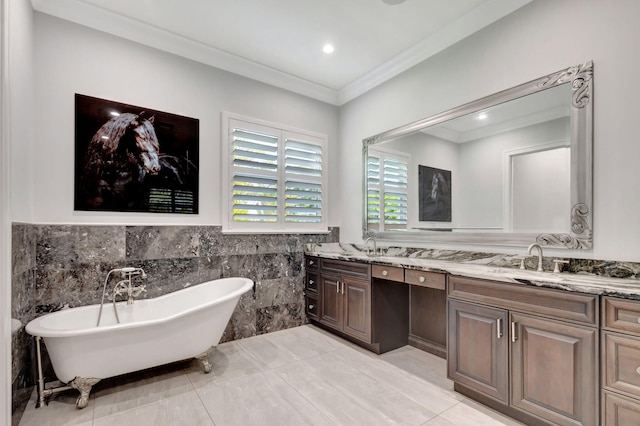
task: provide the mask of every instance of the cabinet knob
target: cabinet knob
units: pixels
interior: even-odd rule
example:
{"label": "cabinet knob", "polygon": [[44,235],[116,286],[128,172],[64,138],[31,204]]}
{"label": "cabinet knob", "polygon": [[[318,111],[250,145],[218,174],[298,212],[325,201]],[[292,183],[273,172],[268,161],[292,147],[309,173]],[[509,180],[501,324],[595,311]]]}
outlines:
{"label": "cabinet knob", "polygon": [[424,283],[425,281],[425,277],[423,276],[421,276],[418,278],[419,282]]}
{"label": "cabinet knob", "polygon": [[638,317],[637,320],[638,323],[640,323],[640,317]]}
{"label": "cabinet knob", "polygon": [[309,260],[308,264],[311,265],[315,264],[314,263],[314,261],[313,260]]}
{"label": "cabinet knob", "polygon": [[308,310],[313,310],[314,309],[314,305],[312,304],[310,304],[308,308],[310,309]]}
{"label": "cabinet knob", "polygon": [[309,280],[309,285],[313,285],[314,284],[314,280]]}
{"label": "cabinet knob", "polygon": [[387,276],[388,275],[388,271],[387,270],[383,270],[382,273],[383,276]]}

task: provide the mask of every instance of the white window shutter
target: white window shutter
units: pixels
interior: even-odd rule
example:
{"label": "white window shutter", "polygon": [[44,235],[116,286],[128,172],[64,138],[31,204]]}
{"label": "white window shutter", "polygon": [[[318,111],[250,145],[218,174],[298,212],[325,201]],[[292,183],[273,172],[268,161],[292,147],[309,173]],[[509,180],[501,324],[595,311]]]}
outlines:
{"label": "white window shutter", "polygon": [[285,222],[292,223],[321,223],[323,218],[323,147],[319,144],[301,140],[303,138],[285,137]]}
{"label": "white window shutter", "polygon": [[278,184],[277,174],[278,168],[278,136],[254,132],[245,129],[233,128],[232,133],[232,221],[237,222],[277,222],[278,210],[278,202],[277,198]]}
{"label": "white window shutter", "polygon": [[223,120],[227,119],[225,130],[228,139],[223,146],[223,174],[223,216],[225,229],[240,232],[260,231],[264,232],[311,231],[327,231],[326,208],[327,193],[326,158],[326,136],[309,132],[299,132],[270,123],[224,113]]}
{"label": "white window shutter", "polygon": [[394,153],[370,148],[367,163],[367,219],[368,229],[378,231],[407,229],[409,215],[408,202],[409,181],[408,177],[409,169],[409,156],[402,153]]}

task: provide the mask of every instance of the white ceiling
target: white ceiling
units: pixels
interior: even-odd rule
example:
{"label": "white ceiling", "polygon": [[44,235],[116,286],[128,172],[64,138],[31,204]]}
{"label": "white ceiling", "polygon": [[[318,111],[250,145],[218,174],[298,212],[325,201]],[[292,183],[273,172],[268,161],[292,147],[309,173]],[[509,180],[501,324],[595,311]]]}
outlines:
{"label": "white ceiling", "polygon": [[[394,6],[381,0],[88,0],[30,0],[35,10],[100,30],[238,74],[337,105],[343,104],[530,2],[532,0],[407,0]],[[325,43],[334,44],[335,52],[329,55],[322,52]]]}

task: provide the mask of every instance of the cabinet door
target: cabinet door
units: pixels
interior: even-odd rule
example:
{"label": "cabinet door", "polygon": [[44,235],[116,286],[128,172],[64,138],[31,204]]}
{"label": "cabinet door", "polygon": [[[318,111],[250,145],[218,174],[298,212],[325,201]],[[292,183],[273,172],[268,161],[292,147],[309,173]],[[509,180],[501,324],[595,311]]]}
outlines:
{"label": "cabinet door", "polygon": [[338,330],[342,330],[343,320],[343,306],[342,302],[343,298],[341,292],[341,284],[339,276],[321,274],[319,278],[320,280],[320,289],[321,295],[319,299],[320,306],[318,314],[320,322],[328,326]]}
{"label": "cabinet door", "polygon": [[344,303],[344,326],[343,331],[347,334],[371,344],[371,287],[370,282],[343,277]]}
{"label": "cabinet door", "polygon": [[512,406],[523,410],[559,425],[597,425],[598,403],[598,377],[597,338],[598,330],[547,319],[520,314],[511,313],[511,329],[515,332],[515,341],[512,345],[511,367],[512,379]]}
{"label": "cabinet door", "polygon": [[471,303],[449,300],[448,305],[448,378],[502,402],[508,403],[508,334],[506,330],[508,316],[506,310],[491,308]]}

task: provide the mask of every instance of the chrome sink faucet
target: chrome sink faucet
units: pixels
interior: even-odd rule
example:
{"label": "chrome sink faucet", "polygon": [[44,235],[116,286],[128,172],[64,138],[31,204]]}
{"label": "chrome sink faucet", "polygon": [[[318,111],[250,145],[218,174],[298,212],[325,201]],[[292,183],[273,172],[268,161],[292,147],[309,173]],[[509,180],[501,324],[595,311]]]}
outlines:
{"label": "chrome sink faucet", "polygon": [[543,271],[543,265],[542,261],[543,257],[543,252],[542,248],[539,244],[533,243],[528,247],[527,254],[529,255],[533,254],[531,253],[533,248],[537,248],[538,250],[538,265],[537,269],[538,273]]}
{"label": "chrome sink faucet", "polygon": [[373,241],[373,254],[374,256],[377,255],[377,247],[376,240],[374,236],[370,236],[372,237],[368,237],[365,241],[365,245],[367,246],[367,254],[369,254],[369,250],[368,247],[369,241]]}

